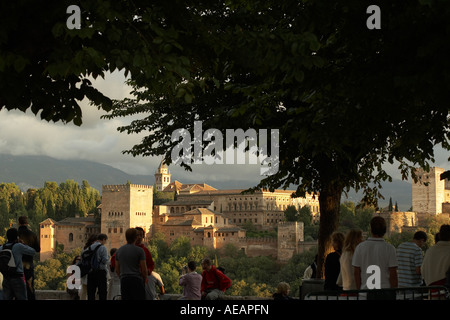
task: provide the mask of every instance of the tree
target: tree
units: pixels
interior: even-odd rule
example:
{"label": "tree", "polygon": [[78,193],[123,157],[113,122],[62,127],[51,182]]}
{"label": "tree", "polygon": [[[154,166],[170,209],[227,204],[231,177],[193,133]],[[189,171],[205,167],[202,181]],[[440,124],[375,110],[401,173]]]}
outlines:
{"label": "tree", "polygon": [[393,211],[393,207],[392,198],[390,197],[388,209],[389,212],[392,212]]}
{"label": "tree", "polygon": [[295,206],[291,205],[289,205],[285,211],[284,213],[286,221],[298,221],[299,215],[298,217],[298,212]]}
{"label": "tree", "polygon": [[304,224],[304,226],[308,226],[312,225],[313,219],[310,206],[305,205],[298,210],[299,221],[303,222]]}
{"label": "tree", "polygon": [[356,226],[356,217],[355,206],[354,202],[346,201],[340,205],[340,219],[339,223],[340,225],[349,229],[357,227]]}
{"label": "tree", "polygon": [[[272,190],[297,185],[295,196],[302,196],[307,192],[318,194],[320,206],[319,245],[319,277],[324,258],[331,249],[330,235],[338,227],[341,193],[352,188],[365,191],[364,202],[375,203],[380,194],[381,181],[392,180],[383,168],[383,164],[397,161],[403,178],[414,177],[413,166],[429,167],[435,144],[450,150],[448,117],[450,48],[446,31],[450,22],[450,9],[445,0],[381,1],[383,25],[379,31],[366,28],[367,3],[358,0],[332,1],[270,1],[251,2],[236,0],[222,2],[172,1],[80,1],[84,28],[68,31],[60,15],[67,7],[67,3],[53,2],[49,7],[21,2],[2,2],[0,37],[0,93],[0,108],[40,111],[42,119],[81,122],[81,113],[76,101],[85,97],[108,111],[111,101],[93,88],[87,76],[102,76],[108,71],[123,69],[129,74],[134,98],[116,102],[107,118],[144,114],[142,118],[118,130],[129,133],[149,132],[148,136],[127,152],[136,156],[163,155],[168,165],[172,163],[171,150],[177,143],[170,140],[173,130],[184,128],[192,133],[195,120],[203,121],[204,128],[229,129],[279,129],[279,171],[261,180],[255,188]],[[18,26],[23,20],[36,28]]]}
{"label": "tree", "polygon": [[132,1],[97,1],[83,0],[76,2],[80,9],[81,29],[69,29],[65,21],[70,17],[66,12],[72,1],[48,1],[45,6],[39,3],[20,0],[13,2],[0,2],[0,93],[0,109],[5,108],[9,110],[16,109],[23,111],[29,109],[44,120],[70,122],[80,126],[82,122],[81,110],[78,102],[85,98],[97,107],[107,110],[111,107],[111,99],[103,94],[93,86],[91,80],[117,70],[122,70],[133,79],[139,83],[147,82],[161,88],[170,84],[173,77],[188,74],[186,66],[188,61],[180,56],[181,49],[176,40],[177,33],[170,27],[164,13],[176,8],[171,2],[138,0]]}
{"label": "tree", "polygon": [[[433,147],[438,144],[449,150],[448,102],[450,95],[446,79],[450,77],[447,55],[450,49],[445,32],[450,22],[450,10],[444,1],[382,2],[383,29],[377,31],[366,28],[366,2],[350,0],[346,1],[314,1],[288,2],[268,1],[252,3],[233,1],[196,4],[190,3],[174,10],[185,18],[183,23],[171,20],[170,26],[179,34],[178,41],[190,63],[190,75],[176,78],[173,86],[163,91],[131,81],[135,98],[115,102],[109,118],[146,113],[143,118],[118,129],[129,134],[146,131],[150,134],[127,152],[133,155],[165,155],[165,163],[172,163],[171,149],[178,143],[170,140],[173,131],[182,127],[193,135],[194,120],[202,121],[204,128],[227,129],[279,129],[281,138],[279,142],[279,171],[261,180],[253,190],[283,188],[298,185],[294,196],[304,196],[306,192],[318,194],[320,208],[318,277],[322,276],[322,264],[331,247],[330,236],[338,227],[341,194],[351,188],[364,191],[364,202],[375,205],[380,195],[381,182],[392,179],[383,168],[383,164],[398,162],[402,178],[407,179],[409,175],[416,179],[413,169],[417,166],[428,168],[429,162],[434,160]],[[190,164],[182,163],[188,170]]]}

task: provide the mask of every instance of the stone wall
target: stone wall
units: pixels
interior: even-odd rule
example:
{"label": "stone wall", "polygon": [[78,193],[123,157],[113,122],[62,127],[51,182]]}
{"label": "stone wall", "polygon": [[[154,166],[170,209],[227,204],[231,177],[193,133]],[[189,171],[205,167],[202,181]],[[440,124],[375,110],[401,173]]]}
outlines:
{"label": "stone wall", "polygon": [[[71,300],[69,295],[66,291],[50,290],[36,290],[36,300]],[[238,296],[224,295],[221,300],[274,300],[271,298],[260,297],[254,296]],[[166,294],[160,296],[161,300],[177,300],[183,295],[179,294]]]}
{"label": "stone wall", "polygon": [[381,216],[386,220],[387,228],[386,236],[389,237],[393,233],[401,233],[404,227],[413,227],[418,226],[418,221],[416,212],[378,212],[373,214],[376,216]]}
{"label": "stone wall", "polygon": [[277,257],[278,253],[278,241],[276,238],[272,238],[266,237],[268,238],[240,238],[237,243],[238,248],[244,251],[248,257],[264,256],[270,256]]}

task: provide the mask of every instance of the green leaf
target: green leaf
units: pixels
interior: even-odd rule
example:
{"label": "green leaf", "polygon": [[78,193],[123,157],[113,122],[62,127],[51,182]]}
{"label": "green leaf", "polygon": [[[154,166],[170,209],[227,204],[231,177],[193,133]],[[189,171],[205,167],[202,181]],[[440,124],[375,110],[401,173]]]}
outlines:
{"label": "green leaf", "polygon": [[294,75],[295,79],[299,82],[302,82],[304,80],[304,76],[305,76],[303,71],[302,70],[298,70],[298,71],[294,73]]}
{"label": "green leaf", "polygon": [[184,99],[187,104],[191,104],[193,99],[193,96],[191,94],[187,93],[184,95]]}
{"label": "green leaf", "polygon": [[16,58],[14,62],[14,69],[18,72],[20,73],[24,69],[28,62],[28,60],[20,56]]}

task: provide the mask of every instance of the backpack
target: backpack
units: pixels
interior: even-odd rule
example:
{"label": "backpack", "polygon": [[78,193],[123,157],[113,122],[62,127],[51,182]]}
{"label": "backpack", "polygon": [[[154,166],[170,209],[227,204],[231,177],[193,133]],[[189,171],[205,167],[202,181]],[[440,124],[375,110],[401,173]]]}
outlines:
{"label": "backpack", "polygon": [[94,249],[92,250],[90,245],[87,250],[83,251],[81,255],[81,260],[82,261],[77,264],[80,268],[81,276],[82,277],[91,272],[98,269],[99,265],[99,261],[98,261],[96,253],[98,249],[101,245],[99,245]]}
{"label": "backpack", "polygon": [[14,257],[12,252],[12,248],[15,243],[11,243],[13,244],[5,244],[0,252],[0,271],[5,277],[10,276],[16,275],[17,273],[17,268]]}

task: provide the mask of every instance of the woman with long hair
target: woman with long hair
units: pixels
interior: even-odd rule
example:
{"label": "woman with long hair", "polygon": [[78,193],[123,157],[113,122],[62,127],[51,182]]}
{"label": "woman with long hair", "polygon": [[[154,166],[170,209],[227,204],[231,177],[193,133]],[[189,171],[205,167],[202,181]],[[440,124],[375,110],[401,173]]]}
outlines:
{"label": "woman with long hair", "polygon": [[356,290],[356,286],[354,277],[354,273],[352,263],[352,259],[356,246],[363,241],[362,235],[362,231],[358,229],[352,229],[347,232],[344,242],[343,250],[342,254],[340,258],[340,275],[338,281],[341,283],[343,290]]}

